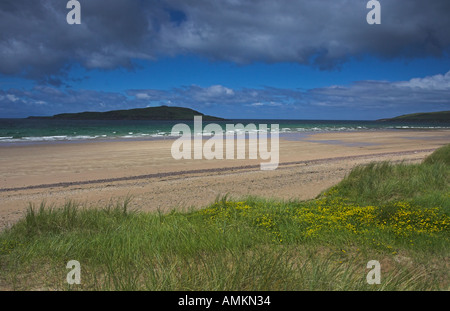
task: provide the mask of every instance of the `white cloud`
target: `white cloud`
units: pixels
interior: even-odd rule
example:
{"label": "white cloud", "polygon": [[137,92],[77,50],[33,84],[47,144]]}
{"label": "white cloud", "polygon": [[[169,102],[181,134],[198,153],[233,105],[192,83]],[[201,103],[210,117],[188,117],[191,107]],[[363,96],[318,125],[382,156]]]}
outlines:
{"label": "white cloud", "polygon": [[433,76],[429,76],[422,78],[414,78],[408,81],[405,81],[394,83],[395,86],[404,87],[417,88],[425,90],[450,90],[450,70],[445,75],[439,74]]}
{"label": "white cloud", "polygon": [[144,93],[139,93],[135,94],[135,97],[138,99],[149,99],[151,98],[148,94]]}
{"label": "white cloud", "polygon": [[221,85],[214,85],[205,89],[205,95],[210,96],[221,96],[226,95],[224,96],[234,95],[234,91],[232,89],[225,87]]}
{"label": "white cloud", "polygon": [[7,94],[6,97],[9,101],[14,102],[18,101],[20,99],[18,98],[13,94]]}
{"label": "white cloud", "polygon": [[447,110],[450,105],[450,71],[443,75],[440,74],[421,78],[414,78],[407,81],[374,81],[368,80],[362,81],[358,81],[349,86],[333,86],[308,90],[305,94],[305,98],[308,103],[312,105],[333,108],[373,111],[378,110],[377,113],[393,109],[402,110],[406,113],[420,111]]}

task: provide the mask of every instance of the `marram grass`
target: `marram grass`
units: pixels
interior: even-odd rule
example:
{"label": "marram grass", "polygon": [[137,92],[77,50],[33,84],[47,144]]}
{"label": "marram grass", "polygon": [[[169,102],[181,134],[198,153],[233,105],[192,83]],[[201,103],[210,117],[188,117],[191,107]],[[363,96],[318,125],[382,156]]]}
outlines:
{"label": "marram grass", "polygon": [[[116,205],[89,209],[70,201],[61,208],[41,206],[30,206],[26,216],[14,226],[0,234],[0,289],[117,290],[449,290],[450,210],[449,166],[446,160],[450,155],[449,148],[445,147],[431,155],[432,161],[426,160],[421,164],[374,164],[356,168],[342,182],[310,201],[284,201],[250,197],[242,199],[222,198],[202,209],[194,209],[188,212],[150,213],[128,210],[128,198]],[[366,263],[371,260],[379,260],[381,267],[381,284],[370,285],[366,281]],[[66,263],[71,260],[78,260],[81,266],[81,285],[68,285]]]}

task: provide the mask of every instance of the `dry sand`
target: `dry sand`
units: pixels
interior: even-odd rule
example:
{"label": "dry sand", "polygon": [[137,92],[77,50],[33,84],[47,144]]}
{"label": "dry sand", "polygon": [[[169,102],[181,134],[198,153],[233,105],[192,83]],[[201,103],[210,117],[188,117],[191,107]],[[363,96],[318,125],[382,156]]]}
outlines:
{"label": "dry sand", "polygon": [[43,200],[48,205],[60,205],[69,199],[90,206],[99,206],[122,199],[128,195],[132,197],[130,208],[146,211],[181,209],[206,206],[219,196],[227,194],[235,198],[251,195],[284,199],[311,199],[338,182],[356,165],[385,160],[419,162],[437,148],[450,142],[450,130],[401,130],[385,131],[319,133],[308,135],[292,135],[280,140],[280,164],[277,170],[261,172],[259,164],[265,160],[173,160],[171,153],[172,140],[88,142],[0,146],[0,231],[21,218],[29,203],[39,205]]}

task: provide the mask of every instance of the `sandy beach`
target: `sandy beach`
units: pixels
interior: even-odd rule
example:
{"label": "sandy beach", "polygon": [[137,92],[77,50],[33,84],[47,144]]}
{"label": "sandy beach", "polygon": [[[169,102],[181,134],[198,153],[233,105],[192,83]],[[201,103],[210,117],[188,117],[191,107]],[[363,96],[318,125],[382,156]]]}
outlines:
{"label": "sandy beach", "polygon": [[145,211],[197,208],[207,205],[220,196],[227,194],[234,198],[250,195],[283,199],[311,199],[338,182],[355,166],[375,161],[397,161],[419,162],[436,149],[450,142],[450,130],[385,130],[375,131],[319,133],[287,136],[280,139],[280,163],[278,169],[271,171],[262,171],[259,164],[265,160],[174,160],[171,154],[172,140],[81,142],[0,146],[0,231],[20,219],[30,203],[37,205],[44,201],[48,204],[58,206],[69,199],[89,206],[103,206],[110,202],[114,203],[128,196],[132,198],[130,208]]}

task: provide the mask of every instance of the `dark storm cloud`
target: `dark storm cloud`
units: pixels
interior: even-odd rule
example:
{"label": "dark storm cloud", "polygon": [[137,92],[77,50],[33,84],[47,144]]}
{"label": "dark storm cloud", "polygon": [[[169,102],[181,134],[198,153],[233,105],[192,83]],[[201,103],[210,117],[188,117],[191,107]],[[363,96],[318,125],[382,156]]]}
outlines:
{"label": "dark storm cloud", "polygon": [[[132,67],[132,59],[151,59],[153,51],[151,45],[156,31],[153,27],[159,20],[147,6],[141,6],[142,1],[132,0],[118,0],[102,1],[96,0],[82,1],[82,25],[68,25],[66,21],[66,15],[69,11],[66,7],[67,1],[58,0],[36,1],[10,0],[3,0],[0,4],[0,27],[2,31],[0,37],[0,72],[6,74],[21,74],[34,79],[55,79],[66,74],[69,66],[75,63],[79,63],[86,68],[109,69],[120,67]],[[145,2],[150,6],[151,1]]]}
{"label": "dark storm cloud", "polygon": [[418,0],[406,1],[382,1],[382,25],[368,25],[366,21],[366,1],[335,0],[331,1],[293,1],[289,0],[275,1],[270,0],[252,1],[215,1],[205,0],[183,1],[173,1],[185,12],[188,18],[181,28],[175,29],[170,27],[162,29],[163,33],[160,40],[168,40],[173,43],[174,51],[185,49],[215,59],[223,59],[246,63],[254,60],[272,62],[286,61],[304,63],[314,62],[325,67],[343,61],[346,57],[372,53],[385,57],[435,55],[439,55],[450,46],[450,20],[447,15],[450,10],[450,2],[445,0],[429,1]]}
{"label": "dark storm cloud", "polygon": [[420,0],[398,1],[390,0],[380,1],[382,8],[381,25],[367,25],[366,20],[366,1],[334,0],[297,0],[259,0],[225,0],[221,1],[201,0],[162,0],[158,1],[126,0],[81,0],[81,25],[67,25],[66,20],[66,0],[27,1],[23,0],[1,0],[0,5],[0,73],[11,75],[21,75],[48,83],[58,84],[65,78],[71,65],[77,63],[89,69],[113,69],[118,67],[133,68],[133,60],[144,59],[151,60],[163,55],[195,54],[214,60],[225,60],[244,64],[256,61],[271,62],[295,62],[305,64],[314,64],[322,68],[333,68],[350,57],[371,54],[386,58],[401,57],[442,56],[450,49],[450,18],[450,0]]}

